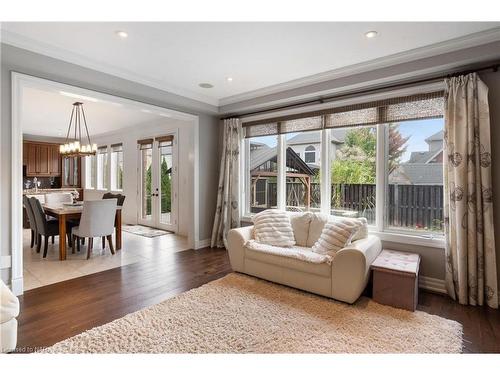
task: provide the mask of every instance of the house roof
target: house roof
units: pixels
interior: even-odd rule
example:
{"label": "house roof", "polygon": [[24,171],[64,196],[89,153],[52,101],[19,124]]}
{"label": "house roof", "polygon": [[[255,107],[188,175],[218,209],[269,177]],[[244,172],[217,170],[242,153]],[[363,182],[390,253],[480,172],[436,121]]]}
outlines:
{"label": "house roof", "polygon": [[439,163],[432,164],[418,163],[406,163],[401,165],[390,175],[390,182],[406,183],[411,184],[418,184],[441,185],[443,184],[443,164]]}
{"label": "house roof", "polygon": [[424,163],[428,162],[430,158],[436,155],[436,151],[417,151],[415,152],[411,152],[410,157],[408,163]]}
{"label": "house roof", "polygon": [[444,134],[443,130],[441,130],[425,139],[426,142],[435,141],[442,141],[443,139]]}
{"label": "house roof", "polygon": [[[314,131],[309,131],[307,132],[302,132],[287,140],[287,145],[308,144],[321,143],[321,133]],[[331,139],[332,143],[336,143],[338,144],[343,143],[347,129],[333,129],[331,133]]]}
{"label": "house roof", "polygon": [[[251,151],[250,166],[251,171],[257,168],[268,161],[275,159],[277,159],[277,147],[262,146],[261,148]],[[288,147],[286,150],[286,163],[287,167],[294,168],[300,173],[310,175],[314,175],[314,170],[303,161],[300,157],[292,148]]]}

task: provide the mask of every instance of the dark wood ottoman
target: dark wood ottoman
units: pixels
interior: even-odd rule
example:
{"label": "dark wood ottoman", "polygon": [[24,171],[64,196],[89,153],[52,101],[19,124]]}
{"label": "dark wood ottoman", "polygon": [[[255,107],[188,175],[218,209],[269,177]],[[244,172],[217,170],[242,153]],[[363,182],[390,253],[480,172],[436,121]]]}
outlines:
{"label": "dark wood ottoman", "polygon": [[408,310],[415,311],[418,301],[418,276],[420,260],[420,256],[417,254],[388,250],[383,250],[372,264],[371,268],[373,271],[373,300],[378,303]]}

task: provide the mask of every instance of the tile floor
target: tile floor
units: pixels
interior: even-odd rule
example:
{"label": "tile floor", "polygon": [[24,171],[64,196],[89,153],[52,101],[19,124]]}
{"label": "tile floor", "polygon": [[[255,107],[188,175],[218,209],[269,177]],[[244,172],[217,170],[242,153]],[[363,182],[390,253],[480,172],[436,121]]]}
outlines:
{"label": "tile floor", "polygon": [[94,238],[94,249],[90,259],[86,261],[86,245],[82,246],[80,253],[72,254],[69,248],[66,261],[58,261],[58,236],[53,245],[49,239],[48,253],[46,259],[42,258],[43,250],[43,243],[41,253],[36,253],[36,246],[31,250],[30,245],[30,231],[26,228],[23,232],[24,291],[70,279],[138,262],[145,259],[154,259],[158,257],[167,256],[176,252],[189,249],[186,237],[170,234],[153,238],[149,238],[122,231],[122,249],[112,255],[107,245],[105,249],[101,249],[101,242],[99,238]]}

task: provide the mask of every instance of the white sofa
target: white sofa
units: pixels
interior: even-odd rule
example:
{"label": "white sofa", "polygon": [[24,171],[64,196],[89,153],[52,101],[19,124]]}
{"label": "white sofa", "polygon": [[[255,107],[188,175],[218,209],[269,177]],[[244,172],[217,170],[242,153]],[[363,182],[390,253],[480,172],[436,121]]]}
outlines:
{"label": "white sofa", "polygon": [[19,314],[19,303],[18,299],[3,282],[4,281],[0,280],[0,352],[9,352],[15,349],[17,342],[17,328],[18,326],[16,318]]}
{"label": "white sofa", "polygon": [[[365,238],[356,240],[336,253],[330,263],[313,263],[283,255],[287,250],[274,253],[259,251],[250,248],[244,245],[253,238],[253,225],[230,230],[228,234],[228,251],[232,268],[236,271],[300,289],[348,303],[355,303],[368,283],[370,266],[381,251],[381,242],[379,238],[373,235],[369,235]],[[328,220],[333,218],[326,215],[307,213],[289,213],[296,242],[293,252],[310,252],[313,245],[318,239],[325,224]]]}

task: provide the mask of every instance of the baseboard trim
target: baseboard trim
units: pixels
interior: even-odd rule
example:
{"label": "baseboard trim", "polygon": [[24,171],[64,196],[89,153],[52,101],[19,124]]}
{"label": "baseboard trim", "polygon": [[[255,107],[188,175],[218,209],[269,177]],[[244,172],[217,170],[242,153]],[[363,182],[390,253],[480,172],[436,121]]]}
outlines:
{"label": "baseboard trim", "polygon": [[425,290],[428,290],[434,292],[445,294],[447,294],[447,293],[444,280],[424,276],[420,276],[419,279],[419,287]]}
{"label": "baseboard trim", "polygon": [[14,295],[18,296],[23,294],[23,279],[22,277],[20,278],[12,279],[11,282],[11,289]]}
{"label": "baseboard trim", "polygon": [[206,238],[208,239],[200,240],[196,241],[195,244],[195,249],[206,248],[204,247],[209,247],[211,243],[211,239],[210,238]]}

